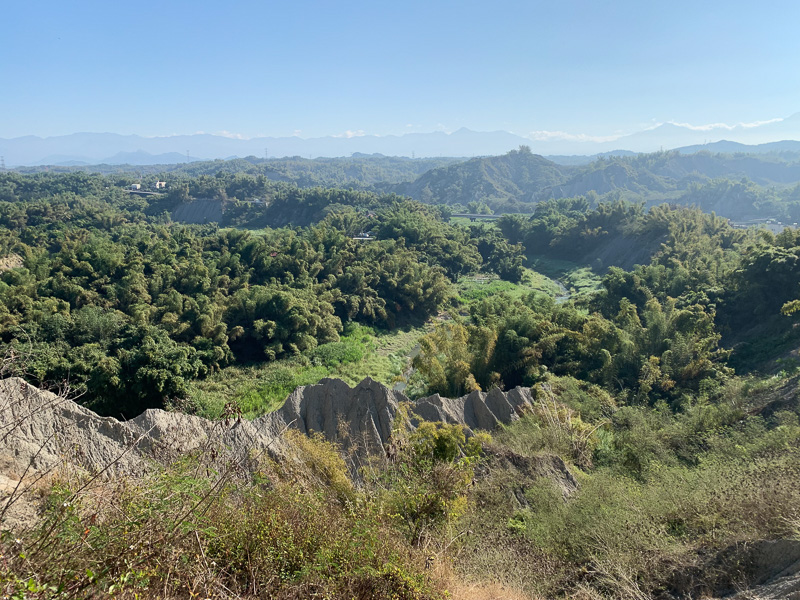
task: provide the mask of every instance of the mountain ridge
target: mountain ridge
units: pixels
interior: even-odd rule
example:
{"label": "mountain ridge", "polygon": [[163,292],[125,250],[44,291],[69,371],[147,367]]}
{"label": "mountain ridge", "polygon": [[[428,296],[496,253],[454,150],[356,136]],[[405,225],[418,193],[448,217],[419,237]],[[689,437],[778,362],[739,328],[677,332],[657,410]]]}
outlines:
{"label": "mountain ridge", "polygon": [[753,124],[694,126],[669,122],[647,129],[605,139],[555,132],[535,132],[525,135],[504,131],[474,131],[462,126],[451,133],[442,131],[409,133],[398,135],[348,134],[306,138],[295,136],[260,136],[251,138],[203,133],[148,137],[132,134],[82,132],[64,135],[44,137],[30,135],[13,138],[0,138],[0,152],[9,166],[39,166],[48,157],[62,157],[65,162],[82,161],[97,164],[120,153],[141,151],[155,156],[166,154],[191,155],[204,160],[235,156],[347,156],[356,152],[403,156],[480,156],[500,154],[524,144],[541,155],[576,155],[587,156],[617,151],[645,152],[694,146],[729,140],[742,144],[775,143],[782,140],[800,139],[800,112],[785,118]]}
{"label": "mountain ridge", "polygon": [[748,193],[748,202],[731,210],[713,200],[696,198],[697,187],[713,185],[716,180],[729,179],[735,182],[749,181],[761,186],[788,186],[800,183],[800,155],[793,154],[784,160],[765,155],[693,153],[689,155],[678,150],[645,154],[604,157],[583,165],[557,163],[532,153],[524,148],[499,156],[479,158],[432,169],[410,182],[378,186],[383,191],[404,195],[426,203],[465,206],[472,202],[483,203],[495,212],[532,212],[537,203],[544,200],[582,196],[593,193],[599,196],[616,193],[650,203],[673,202],[696,204],[730,218],[753,218],[758,211],[755,205],[765,199]]}

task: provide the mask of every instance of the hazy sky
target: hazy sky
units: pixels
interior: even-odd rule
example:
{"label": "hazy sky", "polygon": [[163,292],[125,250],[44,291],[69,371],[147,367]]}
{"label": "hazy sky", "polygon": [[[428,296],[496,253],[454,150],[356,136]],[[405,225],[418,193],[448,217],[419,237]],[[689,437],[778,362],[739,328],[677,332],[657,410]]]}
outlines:
{"label": "hazy sky", "polygon": [[599,136],[627,133],[658,122],[672,121],[696,124],[749,122],[788,116],[800,110],[800,2],[706,1],[570,1],[325,1],[99,1],[30,0],[4,3],[0,25],[0,137],[64,134],[85,131],[163,135],[198,132],[311,137],[358,132],[385,134],[442,129],[507,130],[524,135],[534,131],[562,131]]}

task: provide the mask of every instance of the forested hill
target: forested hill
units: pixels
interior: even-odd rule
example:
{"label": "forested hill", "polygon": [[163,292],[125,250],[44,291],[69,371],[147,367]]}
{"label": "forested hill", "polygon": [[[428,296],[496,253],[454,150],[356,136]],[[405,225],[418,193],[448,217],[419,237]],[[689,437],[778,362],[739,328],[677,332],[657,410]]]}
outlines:
{"label": "forested hill", "polygon": [[495,212],[533,212],[536,203],[551,198],[614,194],[652,204],[667,202],[698,206],[733,219],[772,218],[797,220],[797,191],[792,189],[800,180],[800,155],[789,153],[761,155],[695,153],[689,155],[674,151],[633,156],[603,157],[582,167],[560,165],[533,154],[525,147],[502,156],[479,158],[438,168],[423,174],[413,182],[383,186],[385,190],[408,196],[426,203],[454,205],[472,211],[488,208]]}
{"label": "forested hill", "polygon": [[760,185],[789,184],[800,182],[800,155],[792,155],[794,160],[783,160],[775,156],[709,154],[705,152],[686,155],[673,151],[639,155],[632,157],[613,157],[609,159],[601,159],[591,164],[552,192],[553,197],[565,197],[584,194],[591,190],[601,194],[618,189],[623,189],[644,195],[683,190],[692,182],[702,182],[718,178],[747,178]]}
{"label": "forested hill", "polygon": [[434,169],[422,175],[412,182],[386,186],[387,190],[403,195],[407,195],[422,202],[440,204],[460,204],[467,208],[472,203],[484,203],[493,209],[505,212],[530,212],[530,207],[541,199],[543,190],[549,190],[567,180],[577,172],[577,168],[557,164],[531,152],[525,146],[504,155],[479,158]]}

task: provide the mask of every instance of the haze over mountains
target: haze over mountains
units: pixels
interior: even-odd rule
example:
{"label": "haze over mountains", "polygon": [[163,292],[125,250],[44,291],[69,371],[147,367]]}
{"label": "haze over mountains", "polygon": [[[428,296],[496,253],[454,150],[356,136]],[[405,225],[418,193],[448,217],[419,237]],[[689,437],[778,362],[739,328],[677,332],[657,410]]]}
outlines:
{"label": "haze over mountains", "polygon": [[522,145],[528,145],[534,153],[545,155],[593,155],[617,151],[642,152],[689,147],[694,151],[704,148],[714,152],[732,152],[743,150],[738,144],[767,144],[760,148],[747,148],[747,152],[762,151],[799,150],[800,143],[772,145],[789,140],[800,140],[800,112],[789,117],[751,124],[693,126],[686,124],[666,123],[628,135],[615,138],[597,138],[560,132],[538,131],[523,136],[504,131],[478,132],[463,128],[451,133],[437,132],[385,136],[353,134],[306,139],[298,137],[260,137],[245,139],[239,137],[201,133],[196,134],[155,137],[109,133],[80,133],[50,137],[27,136],[0,140],[0,153],[7,166],[106,164],[165,164],[244,156],[275,157],[292,156],[315,157],[347,156],[354,153],[377,153],[393,156],[468,156],[501,154]]}

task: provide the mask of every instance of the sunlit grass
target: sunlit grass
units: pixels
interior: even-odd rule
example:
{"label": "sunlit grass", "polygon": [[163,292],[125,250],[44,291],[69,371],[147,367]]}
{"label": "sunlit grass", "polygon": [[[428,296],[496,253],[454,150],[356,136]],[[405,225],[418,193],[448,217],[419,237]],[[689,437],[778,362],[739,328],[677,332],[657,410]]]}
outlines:
{"label": "sunlit grass", "polygon": [[526,268],[522,281],[518,283],[514,283],[486,276],[476,276],[462,277],[457,284],[459,298],[462,303],[467,304],[501,293],[505,293],[513,298],[519,298],[532,292],[540,293],[555,297],[560,294],[560,289],[557,283],[542,273]]}
{"label": "sunlit grass", "polygon": [[280,407],[291,392],[298,386],[312,385],[327,377],[340,378],[352,387],[367,377],[391,387],[394,379],[402,374],[408,363],[408,355],[426,330],[421,327],[401,329],[388,333],[361,326],[351,326],[340,339],[357,353],[345,353],[339,361],[336,354],[325,350],[333,344],[322,345],[315,351],[276,361],[226,367],[205,379],[191,382],[189,397],[198,414],[207,418],[218,418],[225,410],[226,403],[234,403],[246,418],[254,418],[273,411]]}
{"label": "sunlit grass", "polygon": [[568,291],[571,297],[575,297],[593,294],[600,288],[601,276],[595,272],[588,266],[569,261],[536,256],[528,258],[528,263],[531,268],[549,278],[560,281]]}

